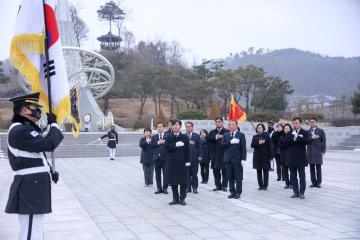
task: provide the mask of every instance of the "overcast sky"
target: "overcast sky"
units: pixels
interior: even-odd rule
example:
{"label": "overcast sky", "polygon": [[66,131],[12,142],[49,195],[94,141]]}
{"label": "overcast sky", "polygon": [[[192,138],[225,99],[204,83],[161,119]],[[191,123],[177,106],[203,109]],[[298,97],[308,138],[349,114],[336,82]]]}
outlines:
{"label": "overcast sky", "polygon": [[[250,47],[276,49],[292,47],[317,52],[324,55],[349,57],[360,56],[360,0],[355,0],[150,0],[122,0],[122,6],[130,14],[126,22],[126,27],[135,34],[136,41],[145,40],[163,39],[169,41],[177,40],[185,50],[185,58],[189,64],[198,63],[203,59],[226,57],[231,53],[239,52]],[[95,37],[108,33],[108,26],[98,20],[96,10],[107,1],[101,0],[70,0],[68,1],[81,7],[80,15],[87,24],[90,30],[88,40],[83,47],[87,49],[96,50],[100,47]],[[9,46],[14,28],[17,10],[20,0],[0,0],[1,5],[0,12],[0,59],[8,58],[9,53]]]}

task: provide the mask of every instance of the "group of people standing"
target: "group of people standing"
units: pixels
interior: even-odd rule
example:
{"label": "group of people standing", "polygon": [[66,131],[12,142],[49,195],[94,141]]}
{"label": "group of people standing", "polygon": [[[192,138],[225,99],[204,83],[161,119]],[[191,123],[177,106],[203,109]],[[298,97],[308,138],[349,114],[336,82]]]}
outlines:
{"label": "group of people standing", "polygon": [[[213,172],[215,187],[212,191],[222,191],[227,192],[229,187],[230,194],[228,198],[240,199],[242,191],[243,169],[246,162],[247,152],[245,135],[241,132],[236,120],[229,120],[228,130],[224,126],[224,121],[222,117],[216,117],[215,122],[216,128],[210,131],[202,129],[199,134],[193,131],[194,127],[191,121],[185,123],[186,132],[181,134],[182,121],[175,119],[168,121],[169,130],[165,130],[164,123],[158,122],[156,126],[157,134],[152,135],[152,131],[149,127],[144,129],[144,137],[140,138],[141,156],[140,161],[143,165],[145,186],[151,186],[153,182],[153,173],[155,168],[156,194],[164,193],[168,194],[167,188],[170,184],[173,194],[173,200],[170,205],[178,204],[185,205],[186,194],[191,192],[197,195],[199,183],[198,174],[200,168],[201,184],[207,184],[209,179],[210,166]],[[306,186],[305,167],[310,163],[311,187],[321,188],[322,174],[321,170],[322,158],[326,150],[326,139],[324,131],[317,127],[317,118],[310,119],[310,130],[302,129],[302,119],[297,117],[292,120],[292,124],[277,124],[274,130],[274,123],[268,121],[268,129],[261,123],[256,126],[256,133],[251,140],[251,146],[254,150],[253,159],[253,168],[257,170],[258,190],[267,190],[269,183],[269,172],[272,168],[272,158],[276,163],[277,181],[285,181],[285,189],[292,189],[294,193],[291,197],[304,199]]]}
{"label": "group of people standing", "polygon": [[326,151],[326,139],[324,130],[318,127],[316,118],[310,118],[310,129],[306,130],[302,128],[302,119],[296,116],[292,121],[292,125],[287,123],[285,124],[278,123],[275,130],[273,127],[273,123],[269,121],[267,133],[263,124],[258,124],[256,128],[257,134],[253,136],[251,147],[254,148],[253,161],[253,168],[257,170],[257,174],[259,190],[267,190],[269,177],[269,173],[271,161],[269,159],[275,158],[277,177],[277,181],[285,181],[285,189],[293,189],[293,193],[292,198],[305,198],[306,181],[305,168],[310,163],[311,187],[321,188],[322,175],[321,166],[323,163],[323,156]]}
{"label": "group of people standing", "polygon": [[182,121],[175,119],[168,122],[169,129],[165,131],[163,122],[156,123],[157,134],[151,135],[152,132],[150,128],[144,128],[144,135],[140,140],[141,154],[140,161],[143,165],[145,186],[151,186],[153,183],[153,173],[155,168],[156,181],[157,189],[155,194],[163,193],[168,194],[167,188],[170,184],[173,195],[173,200],[168,204],[172,205],[177,204],[186,205],[185,199],[187,193],[191,193],[197,194],[199,184],[198,173],[200,168],[202,184],[208,184],[210,165],[213,170],[215,185],[214,191],[227,191],[228,183],[230,187],[230,193],[229,198],[240,198],[242,190],[243,169],[246,159],[246,144],[245,135],[240,132],[236,121],[230,121],[229,130],[223,127],[223,118],[219,117],[215,120],[216,125],[216,129],[209,132],[203,128],[199,134],[193,131],[193,123],[189,121],[185,123],[186,134],[180,132]]}

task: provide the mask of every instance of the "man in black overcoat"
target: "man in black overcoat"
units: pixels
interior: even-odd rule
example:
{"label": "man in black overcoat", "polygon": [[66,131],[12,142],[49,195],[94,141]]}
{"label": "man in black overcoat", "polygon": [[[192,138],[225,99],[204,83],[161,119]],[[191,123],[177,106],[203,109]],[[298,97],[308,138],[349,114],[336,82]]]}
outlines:
{"label": "man in black overcoat", "polygon": [[210,153],[211,167],[213,170],[215,186],[217,186],[212,191],[218,191],[220,190],[227,191],[228,180],[226,171],[226,167],[224,161],[223,162],[224,156],[224,148],[221,144],[222,139],[224,134],[230,130],[224,128],[223,124],[223,118],[218,116],[215,120],[216,128],[210,131],[207,137],[207,142],[211,145],[210,148],[211,152]]}
{"label": "man in black overcoat", "polygon": [[[171,186],[173,195],[173,200],[168,204],[173,205],[177,204],[186,205],[185,199],[186,195],[187,186],[190,182],[189,181],[189,168],[191,164],[190,161],[190,147],[189,140],[186,134],[182,134],[180,131],[182,123],[180,120],[174,119],[172,129],[173,133],[165,138],[165,148],[167,152],[167,162],[165,168],[165,181]],[[180,187],[180,195],[179,192],[179,185]]]}
{"label": "man in black overcoat", "polygon": [[[306,184],[305,168],[307,165],[307,160],[306,145],[308,144],[309,136],[308,132],[302,128],[302,119],[298,117],[293,119],[293,133],[292,131],[293,138],[289,139],[288,157],[288,161],[289,161],[288,165],[290,169],[290,177],[293,188],[294,194],[290,197],[295,198],[301,197],[300,198],[305,199],[304,192],[305,194]],[[298,182],[297,174],[299,174],[299,180]]]}

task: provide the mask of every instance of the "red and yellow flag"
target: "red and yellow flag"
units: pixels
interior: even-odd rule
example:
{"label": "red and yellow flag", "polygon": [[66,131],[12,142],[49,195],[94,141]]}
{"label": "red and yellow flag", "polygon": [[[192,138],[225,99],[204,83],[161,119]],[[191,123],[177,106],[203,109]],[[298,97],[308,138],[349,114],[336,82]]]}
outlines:
{"label": "red and yellow flag", "polygon": [[231,95],[230,109],[229,112],[229,120],[236,120],[238,122],[245,121],[246,119],[246,113],[241,107],[235,99],[233,95]]}

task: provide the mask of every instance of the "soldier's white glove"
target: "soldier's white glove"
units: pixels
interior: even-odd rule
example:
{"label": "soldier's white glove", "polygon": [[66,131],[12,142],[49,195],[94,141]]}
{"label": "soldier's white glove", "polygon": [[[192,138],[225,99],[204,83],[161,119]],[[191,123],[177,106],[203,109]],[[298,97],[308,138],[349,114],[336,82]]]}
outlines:
{"label": "soldier's white glove", "polygon": [[298,134],[298,137],[303,138],[303,135],[302,134]]}
{"label": "soldier's white glove", "polygon": [[177,142],[176,143],[176,147],[180,147],[184,146],[184,143],[181,141]]}
{"label": "soldier's white glove", "polygon": [[191,162],[186,162],[185,165],[187,167],[191,165]]}
{"label": "soldier's white glove", "polygon": [[242,167],[245,167],[246,161],[245,160],[241,160],[241,163]]}
{"label": "soldier's white glove", "polygon": [[232,138],[234,139],[231,139],[230,143],[233,144],[237,144],[241,141],[237,138]]}
{"label": "soldier's white glove", "polygon": [[99,141],[101,141],[101,138],[96,139]]}

